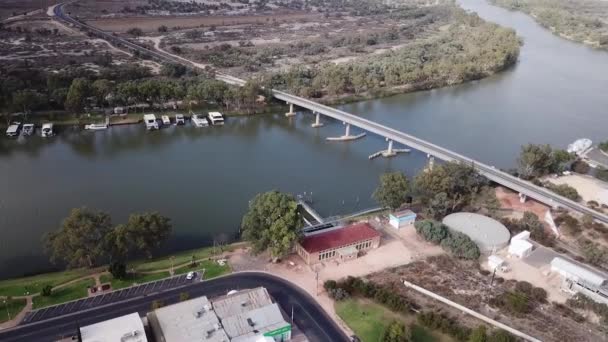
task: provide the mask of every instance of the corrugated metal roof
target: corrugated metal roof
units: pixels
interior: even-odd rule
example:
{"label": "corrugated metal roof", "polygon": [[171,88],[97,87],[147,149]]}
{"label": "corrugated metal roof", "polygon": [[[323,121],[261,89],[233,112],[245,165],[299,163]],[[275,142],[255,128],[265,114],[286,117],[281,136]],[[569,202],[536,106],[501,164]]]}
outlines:
{"label": "corrugated metal roof", "polygon": [[265,287],[259,287],[254,289],[240,291],[234,294],[224,296],[212,301],[214,311],[220,319],[239,314],[272,304],[272,301]]}
{"label": "corrugated metal roof", "polygon": [[222,320],[223,326],[226,332],[233,340],[238,337],[243,336],[255,336],[289,325],[285,321],[279,309],[278,305],[275,303],[270,305],[269,305],[236,315],[225,318]]}
{"label": "corrugated metal roof", "polygon": [[299,244],[309,253],[312,253],[345,246],[358,242],[371,239],[381,235],[367,223],[360,223],[354,225],[346,226],[340,229],[335,230],[305,237]]}
{"label": "corrugated metal roof", "polygon": [[578,278],[577,280],[599,287],[603,285],[608,282],[607,276],[600,273],[594,271],[589,268],[562,258],[556,257],[551,261],[551,265],[552,269],[556,269],[565,273],[569,274],[570,276]]}

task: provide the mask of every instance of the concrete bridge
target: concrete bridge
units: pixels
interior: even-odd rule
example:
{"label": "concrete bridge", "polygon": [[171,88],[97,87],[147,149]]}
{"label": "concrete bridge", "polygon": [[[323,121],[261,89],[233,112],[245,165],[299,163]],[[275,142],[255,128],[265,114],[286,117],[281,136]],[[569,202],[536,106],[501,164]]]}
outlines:
{"label": "concrete bridge", "polygon": [[[478,172],[494,182],[520,193],[521,198],[529,197],[554,208],[561,207],[584,214],[588,214],[600,222],[608,223],[608,215],[592,210],[584,205],[568,199],[543,188],[482,163],[408,134],[360,117],[313,101],[278,90],[273,89],[272,94],[277,99],[285,102],[291,107],[286,116],[295,116],[294,105],[312,111],[316,116],[314,127],[322,126],[320,119],[321,115],[343,122],[345,126],[345,135],[335,140],[352,140],[363,136],[350,136],[350,127],[355,126],[365,131],[379,135],[387,139],[390,151],[394,142],[413,148],[445,161],[452,161],[470,165],[475,168]],[[110,42],[147,55],[162,62],[168,62],[184,65],[190,68],[201,68],[180,58],[164,52],[146,48],[79,21],[63,13],[63,4],[59,4],[52,10],[56,18],[74,26],[78,27]],[[242,86],[246,81],[226,74],[216,73],[215,78],[230,84]]]}

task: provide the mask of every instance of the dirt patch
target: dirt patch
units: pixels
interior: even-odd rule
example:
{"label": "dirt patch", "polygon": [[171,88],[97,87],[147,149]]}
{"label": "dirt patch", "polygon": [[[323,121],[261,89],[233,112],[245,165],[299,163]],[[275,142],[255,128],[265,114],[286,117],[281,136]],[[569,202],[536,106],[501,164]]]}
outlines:
{"label": "dirt patch", "polygon": [[509,280],[497,281],[490,285],[492,274],[480,272],[477,262],[463,262],[441,255],[370,275],[368,278],[378,283],[392,286],[403,295],[409,297],[425,308],[436,308],[448,312],[452,315],[464,318],[464,323],[472,327],[480,323],[468,316],[463,316],[458,312],[451,308],[403,286],[394,286],[401,283],[401,278],[406,280],[501,322],[545,341],[605,341],[605,336],[598,332],[596,327],[587,322],[579,323],[568,316],[564,316],[549,303],[539,305],[531,312],[521,316],[517,316],[500,310],[489,305],[490,300],[514,288],[514,281]]}
{"label": "dirt patch", "polygon": [[280,22],[297,21],[317,19],[321,18],[321,15],[316,13],[296,13],[294,14],[263,15],[247,16],[203,16],[181,17],[172,16],[162,17],[113,18],[89,20],[87,23],[107,31],[118,32],[124,33],[131,28],[137,27],[141,29],[145,32],[157,32],[158,28],[163,25],[171,28],[175,27],[184,28],[236,25],[251,24],[261,24],[269,22]]}

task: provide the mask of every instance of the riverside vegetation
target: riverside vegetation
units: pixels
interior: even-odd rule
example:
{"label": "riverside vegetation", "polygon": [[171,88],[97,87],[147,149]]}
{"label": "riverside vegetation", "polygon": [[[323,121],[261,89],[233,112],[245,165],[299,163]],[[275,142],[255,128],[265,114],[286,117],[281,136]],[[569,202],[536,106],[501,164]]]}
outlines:
{"label": "riverside vegetation", "polygon": [[496,5],[509,9],[522,11],[534,17],[536,21],[556,34],[568,39],[605,49],[608,49],[608,2],[604,1],[588,0],[491,0],[490,2]]}

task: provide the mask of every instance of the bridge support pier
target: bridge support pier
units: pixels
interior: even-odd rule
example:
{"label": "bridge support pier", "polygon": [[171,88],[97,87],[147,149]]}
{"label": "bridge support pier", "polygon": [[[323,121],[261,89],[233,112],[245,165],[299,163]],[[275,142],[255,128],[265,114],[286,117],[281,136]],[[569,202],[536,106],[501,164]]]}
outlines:
{"label": "bridge support pier", "polygon": [[285,116],[288,117],[292,117],[296,115],[296,113],[294,111],[294,107],[293,103],[288,103],[290,107],[289,112],[285,113]]}
{"label": "bridge support pier", "polygon": [[527,199],[527,196],[525,194],[521,193],[519,193],[520,204],[521,203],[525,203]]}
{"label": "bridge support pier", "polygon": [[329,141],[349,141],[359,139],[365,136],[367,134],[365,133],[361,133],[357,135],[350,135],[350,124],[343,122],[344,125],[346,125],[345,132],[346,133],[342,136],[338,137],[331,137],[325,138]]}
{"label": "bridge support pier", "polygon": [[324,124],[320,122],[320,113],[316,112],[314,112],[315,116],[315,121],[311,126],[311,127],[316,128],[324,126]]}
{"label": "bridge support pier", "polygon": [[410,152],[410,149],[394,149],[393,146],[393,140],[386,138],[388,142],[388,146],[386,150],[382,150],[375,153],[369,156],[368,159],[373,159],[380,156],[385,157],[387,158],[396,156],[399,153],[406,153]]}

